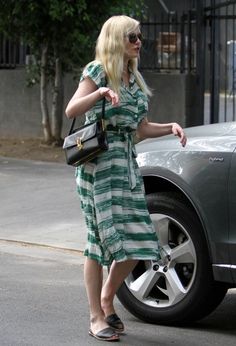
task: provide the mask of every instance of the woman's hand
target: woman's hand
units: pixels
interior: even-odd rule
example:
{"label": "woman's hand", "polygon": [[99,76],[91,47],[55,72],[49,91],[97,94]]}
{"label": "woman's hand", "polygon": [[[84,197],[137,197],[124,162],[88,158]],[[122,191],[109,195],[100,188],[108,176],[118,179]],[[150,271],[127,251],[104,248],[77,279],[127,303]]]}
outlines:
{"label": "woman's hand", "polygon": [[174,135],[179,137],[180,138],[180,142],[184,148],[185,144],[186,146],[187,138],[182,128],[179,124],[175,123],[173,123],[172,126],[172,132]]}
{"label": "woman's hand", "polygon": [[107,87],[100,87],[99,90],[99,92],[101,96],[106,98],[107,100],[111,102],[112,106],[117,106],[119,103],[119,98],[118,93],[117,95],[114,91]]}
{"label": "woman's hand", "polygon": [[179,124],[175,123],[163,123],[165,124],[157,123],[153,123],[148,121],[145,117],[139,125],[137,131],[137,137],[141,140],[148,138],[152,138],[159,137],[171,134],[172,133],[180,138],[180,142],[183,147],[186,145],[187,139],[185,134],[182,128]]}

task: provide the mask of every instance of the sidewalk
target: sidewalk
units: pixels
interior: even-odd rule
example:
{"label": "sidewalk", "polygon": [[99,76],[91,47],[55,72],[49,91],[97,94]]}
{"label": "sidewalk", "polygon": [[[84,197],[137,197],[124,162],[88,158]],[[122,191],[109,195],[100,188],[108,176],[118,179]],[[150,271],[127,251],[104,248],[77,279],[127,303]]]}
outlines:
{"label": "sidewalk", "polygon": [[1,204],[0,213],[0,242],[10,241],[14,242],[35,244],[45,246],[56,247],[64,249],[84,251],[86,239],[86,228],[83,216],[80,207],[80,202],[76,190],[74,174],[74,168],[70,167],[65,164],[20,160],[0,157],[0,200]]}

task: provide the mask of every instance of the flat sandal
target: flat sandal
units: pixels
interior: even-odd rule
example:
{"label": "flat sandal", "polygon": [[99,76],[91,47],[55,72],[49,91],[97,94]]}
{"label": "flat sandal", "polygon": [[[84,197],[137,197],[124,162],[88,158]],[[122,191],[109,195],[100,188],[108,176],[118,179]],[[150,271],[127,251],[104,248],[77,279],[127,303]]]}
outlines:
{"label": "flat sandal", "polygon": [[119,335],[115,332],[113,328],[109,327],[106,328],[96,333],[93,333],[91,329],[89,331],[89,335],[90,335],[98,340],[108,341],[112,342],[118,341],[120,340]]}
{"label": "flat sandal", "polygon": [[113,328],[116,332],[120,333],[124,331],[124,325],[123,323],[116,313],[112,314],[106,317],[105,320],[109,326]]}

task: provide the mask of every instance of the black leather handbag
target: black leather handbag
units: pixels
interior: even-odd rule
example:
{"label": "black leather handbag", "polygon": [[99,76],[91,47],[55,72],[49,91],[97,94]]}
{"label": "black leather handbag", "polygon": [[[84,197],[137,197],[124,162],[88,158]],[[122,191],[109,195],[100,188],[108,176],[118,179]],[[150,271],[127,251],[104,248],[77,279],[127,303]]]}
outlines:
{"label": "black leather handbag", "polygon": [[108,145],[104,122],[105,106],[106,99],[104,97],[102,105],[102,113],[101,118],[94,123],[88,124],[74,130],[75,121],[76,119],[74,117],[68,136],[64,140],[63,148],[65,152],[66,160],[67,164],[77,167],[78,166],[95,158],[96,156],[105,151],[108,150]]}

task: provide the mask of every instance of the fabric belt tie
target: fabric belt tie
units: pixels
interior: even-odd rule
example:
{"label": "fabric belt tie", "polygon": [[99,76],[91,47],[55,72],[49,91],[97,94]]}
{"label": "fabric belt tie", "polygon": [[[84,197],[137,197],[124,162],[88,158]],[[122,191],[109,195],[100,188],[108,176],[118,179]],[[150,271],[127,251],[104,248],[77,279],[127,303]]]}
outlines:
{"label": "fabric belt tie", "polygon": [[127,133],[131,133],[135,131],[136,130],[131,129],[133,128],[128,127],[114,126],[110,124],[107,124],[109,125],[105,125],[107,126],[105,127],[108,132],[115,132],[123,134]]}
{"label": "fabric belt tie", "polygon": [[127,143],[127,147],[128,167],[128,176],[130,189],[133,190],[136,186],[136,179],[135,168],[133,164],[133,153],[135,157],[137,155],[136,154],[133,143],[133,133],[136,131],[128,127],[122,127],[114,126],[110,124],[106,126],[106,131],[109,132],[116,132],[114,133],[123,135]]}

